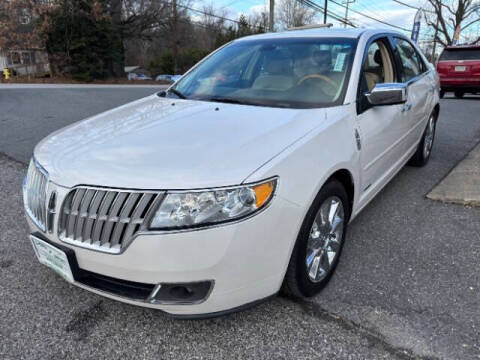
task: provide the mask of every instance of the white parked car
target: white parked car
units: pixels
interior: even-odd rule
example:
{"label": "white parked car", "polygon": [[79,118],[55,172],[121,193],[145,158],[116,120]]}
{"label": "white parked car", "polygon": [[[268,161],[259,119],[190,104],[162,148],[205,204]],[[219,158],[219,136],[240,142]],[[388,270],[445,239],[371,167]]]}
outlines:
{"label": "white parked car", "polygon": [[398,33],[363,29],[348,30],[314,29],[252,36],[236,40],[207,57],[166,91],[128,104],[74,124],[49,136],[36,146],[24,185],[25,206],[35,252],[39,259],[73,284],[102,295],[128,303],[155,308],[179,316],[209,316],[244,308],[276,294],[280,290],[298,296],[313,296],[325,286],[338,263],[348,224],[406,163],[423,166],[430,158],[439,110],[439,83],[437,75],[419,50],[409,39]]}
{"label": "white parked car", "polygon": [[128,75],[128,80],[141,80],[148,81],[153,79],[149,76],[143,73],[139,73],[131,72]]}
{"label": "white parked car", "polygon": [[169,75],[165,74],[163,75],[159,75],[156,77],[156,81],[169,81],[173,83],[177,81],[181,78],[181,75]]}

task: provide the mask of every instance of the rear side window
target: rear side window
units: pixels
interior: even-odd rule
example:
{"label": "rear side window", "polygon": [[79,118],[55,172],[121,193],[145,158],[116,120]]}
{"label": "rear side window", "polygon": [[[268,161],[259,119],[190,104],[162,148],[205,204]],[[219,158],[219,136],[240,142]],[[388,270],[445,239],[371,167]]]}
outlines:
{"label": "rear side window", "polygon": [[426,71],[426,66],[418,53],[414,47],[407,41],[399,38],[395,38],[395,46],[401,62],[403,70],[402,73],[402,82],[406,82]]}
{"label": "rear side window", "polygon": [[458,60],[480,60],[480,48],[473,48],[469,49],[445,49],[441,55],[439,60],[441,61]]}

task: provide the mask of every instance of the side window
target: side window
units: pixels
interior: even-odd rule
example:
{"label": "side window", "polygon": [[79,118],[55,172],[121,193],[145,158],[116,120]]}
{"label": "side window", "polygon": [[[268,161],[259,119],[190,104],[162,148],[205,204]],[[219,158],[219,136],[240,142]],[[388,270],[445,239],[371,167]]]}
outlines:
{"label": "side window", "polygon": [[426,67],[422,59],[418,53],[412,45],[408,41],[399,38],[395,38],[396,49],[398,53],[399,58],[403,68],[402,75],[402,82],[406,82],[415,77],[426,71]]}
{"label": "side window", "polygon": [[383,40],[378,40],[369,45],[362,69],[363,74],[362,78],[363,86],[367,91],[371,91],[375,86],[376,84],[383,83],[390,83],[394,82],[395,77],[392,57],[389,52],[387,46]]}

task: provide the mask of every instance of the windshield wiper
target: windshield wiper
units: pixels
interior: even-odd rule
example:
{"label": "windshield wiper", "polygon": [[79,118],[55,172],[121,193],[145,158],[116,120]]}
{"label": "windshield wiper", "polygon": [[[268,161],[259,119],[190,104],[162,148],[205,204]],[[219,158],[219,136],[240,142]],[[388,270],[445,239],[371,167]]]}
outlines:
{"label": "windshield wiper", "polygon": [[227,103],[235,104],[252,105],[258,105],[258,104],[251,102],[243,100],[236,99],[224,97],[212,97],[208,98],[202,99],[199,100],[216,102]]}
{"label": "windshield wiper", "polygon": [[179,91],[175,89],[172,88],[167,91],[170,92],[174,94],[178,97],[182,99],[186,99],[188,98]]}

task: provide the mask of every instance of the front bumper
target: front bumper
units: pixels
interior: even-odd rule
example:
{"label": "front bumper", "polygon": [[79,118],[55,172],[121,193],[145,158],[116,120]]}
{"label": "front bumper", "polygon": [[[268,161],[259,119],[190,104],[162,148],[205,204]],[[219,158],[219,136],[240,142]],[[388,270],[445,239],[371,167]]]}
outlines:
{"label": "front bumper", "polygon": [[[209,228],[180,232],[154,232],[138,234],[125,251],[120,254],[109,254],[75,246],[61,241],[57,235],[57,220],[51,233],[41,232],[37,225],[27,217],[31,232],[39,234],[54,245],[58,245],[72,250],[79,268],[84,271],[123,281],[145,284],[154,287],[159,284],[211,282],[212,286],[205,298],[194,303],[178,301],[179,302],[161,303],[124,296],[76,280],[73,284],[101,295],[127,303],[158,309],[177,315],[198,315],[222,312],[254,302],[276,293],[280,288],[303,215],[300,207],[282,198],[277,192],[269,207],[257,215],[242,221]],[[58,196],[57,207],[61,204],[69,189],[56,186]]]}

